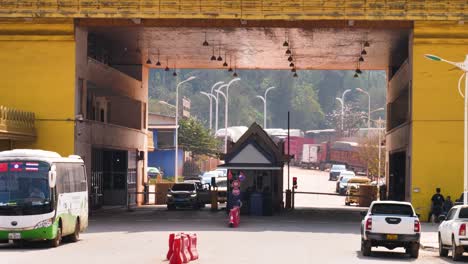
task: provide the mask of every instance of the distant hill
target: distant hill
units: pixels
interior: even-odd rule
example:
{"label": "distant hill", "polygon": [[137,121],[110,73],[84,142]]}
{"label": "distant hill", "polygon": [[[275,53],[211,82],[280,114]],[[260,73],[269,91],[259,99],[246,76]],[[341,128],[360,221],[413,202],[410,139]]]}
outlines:
{"label": "distant hill", "polygon": [[[268,93],[268,128],[287,128],[287,111],[291,112],[291,127],[305,130],[329,128],[326,121],[326,115],[339,107],[336,97],[341,97],[342,92],[347,89],[359,87],[369,92],[371,96],[371,109],[385,107],[386,89],[386,75],[384,71],[364,71],[359,78],[353,78],[354,71],[320,71],[316,70],[304,71],[298,71],[299,78],[293,78],[290,71],[282,70],[242,70],[237,72],[242,80],[232,85],[229,91],[229,126],[248,126],[254,121],[263,125],[263,102],[255,96],[259,95],[263,96],[266,88],[272,86],[277,87]],[[177,77],[173,77],[171,73],[160,69],[151,69],[149,82],[150,111],[170,111],[170,108],[166,109],[159,101],[175,104],[175,91],[176,83],[190,76],[197,76],[196,80],[183,85],[180,89],[180,97],[185,96],[191,99],[192,105],[191,114],[207,124],[209,119],[209,99],[199,91],[209,92],[213,84],[219,81],[227,82],[232,79],[232,75],[225,70],[180,70]],[[367,111],[368,99],[366,95],[353,91],[347,95],[346,102],[353,102],[363,111]],[[224,124],[224,102],[221,98],[219,108],[219,124]],[[384,117],[385,111],[375,114],[374,118]]]}

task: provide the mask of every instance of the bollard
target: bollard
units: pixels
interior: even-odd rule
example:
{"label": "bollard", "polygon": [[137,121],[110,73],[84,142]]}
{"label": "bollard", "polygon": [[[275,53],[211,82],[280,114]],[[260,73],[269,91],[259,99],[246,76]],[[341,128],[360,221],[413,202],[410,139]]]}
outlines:
{"label": "bollard", "polygon": [[211,192],[211,211],[217,211],[218,209],[218,194],[217,190],[214,190],[214,188]]}
{"label": "bollard", "polygon": [[288,209],[292,208],[292,194],[291,190],[287,189],[286,192],[286,203],[285,208]]}
{"label": "bollard", "polygon": [[235,206],[230,210],[229,215],[229,227],[238,227],[238,226],[240,222],[240,208],[237,206]]}
{"label": "bollard", "polygon": [[180,238],[181,236],[181,253],[182,261],[183,263],[187,263],[190,262],[191,258],[189,251],[189,239],[187,234],[181,233]]}
{"label": "bollard", "polygon": [[190,234],[188,235],[189,239],[189,247],[190,259],[192,260],[196,260],[200,257],[199,256],[197,248],[197,235],[195,234]]}
{"label": "bollard", "polygon": [[180,235],[176,235],[174,238],[173,247],[173,254],[171,255],[169,263],[172,264],[181,264],[183,263],[182,259],[181,248],[182,244],[181,237]]}
{"label": "bollard", "polygon": [[172,232],[169,236],[169,247],[168,251],[166,255],[166,259],[169,260],[170,260],[173,253],[174,242],[175,234],[173,233]]}

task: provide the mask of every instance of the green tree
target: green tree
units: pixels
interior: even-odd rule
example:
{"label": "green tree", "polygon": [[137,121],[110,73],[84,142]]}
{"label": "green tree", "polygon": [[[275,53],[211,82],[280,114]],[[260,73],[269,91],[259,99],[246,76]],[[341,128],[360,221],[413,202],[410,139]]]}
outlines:
{"label": "green tree", "polygon": [[215,156],[218,152],[220,145],[220,141],[210,134],[209,130],[204,127],[202,123],[198,120],[194,118],[188,118],[179,120],[179,145],[186,151],[191,151],[193,156],[200,155]]}

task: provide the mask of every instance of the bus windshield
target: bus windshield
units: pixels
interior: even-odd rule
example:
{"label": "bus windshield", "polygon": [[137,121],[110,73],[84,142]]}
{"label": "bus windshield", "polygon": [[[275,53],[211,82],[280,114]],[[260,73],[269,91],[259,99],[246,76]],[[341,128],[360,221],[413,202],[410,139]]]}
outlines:
{"label": "bus windshield", "polygon": [[[4,162],[0,161],[0,215],[5,215],[5,210],[21,207],[22,208],[41,208],[45,209],[51,207],[51,193],[48,181],[48,173],[50,169],[50,165],[46,162],[28,161],[12,161]],[[14,209],[15,213],[7,212],[7,215],[12,214],[28,214],[45,213],[43,212],[22,212]]]}

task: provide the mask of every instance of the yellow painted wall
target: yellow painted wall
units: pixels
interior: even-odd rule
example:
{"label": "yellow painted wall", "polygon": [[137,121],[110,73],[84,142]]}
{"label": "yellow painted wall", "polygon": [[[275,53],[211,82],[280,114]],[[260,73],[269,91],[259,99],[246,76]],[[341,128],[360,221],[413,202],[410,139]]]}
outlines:
{"label": "yellow painted wall", "polygon": [[[462,73],[458,70],[449,71],[454,67],[445,63],[430,61],[423,57],[427,53],[438,55],[448,60],[457,61],[463,61],[468,51],[468,26],[455,23],[425,22],[416,22],[414,30],[413,58],[412,115],[412,151],[411,155],[412,193],[412,201],[415,208],[425,220],[430,210],[430,198],[435,192],[435,187],[440,187],[444,196],[450,195],[454,199],[458,198],[463,190],[463,99],[457,91],[458,80]],[[419,188],[420,192],[414,192],[414,188]]]}
{"label": "yellow painted wall", "polygon": [[74,119],[75,77],[75,44],[73,34],[74,30],[73,21],[60,21],[56,25],[52,21],[42,24],[31,24],[23,22],[0,21],[0,105],[11,107],[36,113],[36,122],[37,140],[32,143],[21,142],[14,145],[15,148],[38,148],[56,151],[63,155],[68,155],[74,153],[74,122],[65,119]]}

